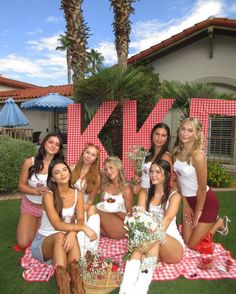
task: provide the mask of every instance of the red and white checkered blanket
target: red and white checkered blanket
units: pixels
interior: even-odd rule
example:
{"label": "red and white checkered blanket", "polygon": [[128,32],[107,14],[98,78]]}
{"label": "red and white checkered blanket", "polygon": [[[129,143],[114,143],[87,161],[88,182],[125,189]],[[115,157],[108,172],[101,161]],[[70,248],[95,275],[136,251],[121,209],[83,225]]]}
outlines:
{"label": "red and white checkered blanket", "polygon": [[[210,280],[226,278],[236,279],[236,260],[232,258],[230,252],[225,250],[220,244],[214,244],[214,254],[208,256],[213,258],[212,268],[207,270],[201,270],[198,266],[202,257],[204,258],[209,255],[204,255],[186,248],[183,260],[177,264],[170,264],[162,263],[155,271],[153,277],[153,281],[163,281],[176,279],[180,276],[183,276],[187,279],[208,279]],[[27,248],[25,254],[21,259],[21,264],[25,269],[23,273],[23,276],[26,281],[48,281],[53,275],[56,267],[43,264],[32,258],[30,250],[31,249]],[[123,271],[125,266],[123,259],[126,249],[126,245],[127,241],[125,239],[119,240],[115,240],[108,238],[100,238],[99,247],[106,257],[110,257],[112,260],[120,263],[121,270]],[[229,271],[225,271],[227,260],[231,260],[232,264]]]}

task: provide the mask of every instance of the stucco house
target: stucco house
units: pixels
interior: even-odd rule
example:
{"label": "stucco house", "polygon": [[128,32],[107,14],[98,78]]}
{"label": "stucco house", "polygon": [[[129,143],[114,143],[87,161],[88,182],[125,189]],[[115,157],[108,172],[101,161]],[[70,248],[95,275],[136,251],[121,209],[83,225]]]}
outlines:
{"label": "stucco house", "polygon": [[[226,93],[232,93],[236,99],[236,20],[224,18],[210,18],[197,24],[145,50],[129,58],[128,64],[149,64],[153,66],[155,71],[159,73],[160,80],[177,80],[181,82],[192,81],[203,81],[214,85],[218,91]],[[208,156],[219,159],[226,163],[236,164],[236,118],[235,117],[210,117],[210,127],[208,135],[207,150]],[[176,133],[178,125],[178,115],[172,111],[164,118],[171,128],[173,137]]]}
{"label": "stucco house", "polygon": [[[72,85],[64,85],[54,86],[42,87],[35,85],[26,83],[19,81],[6,78],[7,77],[0,76],[0,110],[1,110],[6,100],[11,96],[20,107],[21,102],[47,95],[51,93],[57,93],[64,96],[72,97]],[[59,113],[55,113],[55,118],[53,112],[45,111],[39,111],[27,109],[22,109],[23,112],[28,119],[31,124],[26,128],[32,129],[33,132],[41,132],[41,137],[44,137],[48,132],[52,132],[56,125],[56,130],[62,133],[66,133],[67,122],[67,118],[64,112]],[[56,121],[54,122],[54,117]]]}

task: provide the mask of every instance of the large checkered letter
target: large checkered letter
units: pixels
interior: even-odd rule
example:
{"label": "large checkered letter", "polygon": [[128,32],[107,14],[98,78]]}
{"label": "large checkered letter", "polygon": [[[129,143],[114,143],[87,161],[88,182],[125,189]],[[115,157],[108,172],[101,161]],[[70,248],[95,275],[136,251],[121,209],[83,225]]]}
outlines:
{"label": "large checkered letter", "polygon": [[124,101],[123,120],[123,140],[122,159],[123,165],[125,169],[126,173],[126,177],[129,178],[133,176],[133,169],[127,157],[129,151],[129,147],[131,146],[139,145],[149,149],[150,145],[150,136],[151,130],[156,123],[162,122],[164,117],[168,111],[171,107],[175,99],[160,99],[152,111],[149,115],[147,119],[140,129],[137,134],[137,120],[136,101],[132,100]]}
{"label": "large checkered letter", "polygon": [[67,144],[67,163],[73,164],[77,162],[78,158],[82,151],[86,143],[94,143],[100,148],[101,152],[101,161],[103,162],[108,155],[98,137],[99,133],[118,103],[117,101],[113,102],[106,102],[101,105],[93,118],[84,132],[81,135],[81,108],[80,104],[72,104],[68,106],[68,121]]}
{"label": "large checkered letter", "polygon": [[206,139],[208,136],[208,132],[209,116],[213,114],[215,114],[227,116],[236,116],[236,101],[234,100],[222,100],[218,99],[196,98],[192,98],[191,100],[190,115],[191,117],[195,117],[199,119],[202,123],[203,127],[204,143],[204,148],[206,148]]}

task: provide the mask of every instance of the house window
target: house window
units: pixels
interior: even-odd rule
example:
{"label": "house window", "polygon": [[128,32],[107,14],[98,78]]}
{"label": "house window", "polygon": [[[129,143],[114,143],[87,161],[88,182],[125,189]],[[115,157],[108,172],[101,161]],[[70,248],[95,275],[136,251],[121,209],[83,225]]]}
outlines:
{"label": "house window", "polygon": [[225,159],[232,159],[233,155],[235,137],[234,139],[234,133],[235,119],[234,117],[224,116],[211,116],[210,119],[210,126],[208,136],[208,156],[213,157],[224,160]]}
{"label": "house window", "polygon": [[66,133],[67,131],[67,112],[62,112],[64,113],[58,113],[57,118],[57,123],[58,129],[60,132],[61,133]]}

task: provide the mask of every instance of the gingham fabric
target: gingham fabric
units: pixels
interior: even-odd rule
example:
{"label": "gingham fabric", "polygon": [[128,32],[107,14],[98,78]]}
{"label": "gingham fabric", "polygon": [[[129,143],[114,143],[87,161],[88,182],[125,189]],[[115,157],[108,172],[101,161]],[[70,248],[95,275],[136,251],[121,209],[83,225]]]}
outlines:
{"label": "gingham fabric", "polygon": [[[236,260],[231,257],[230,252],[225,250],[220,244],[216,243],[214,245],[214,251],[213,255],[204,255],[186,248],[183,260],[177,264],[171,264],[161,263],[154,273],[153,277],[153,281],[159,281],[174,280],[183,275],[187,279],[197,280],[198,279],[203,279],[212,280],[225,278],[236,279]],[[30,249],[26,249],[25,255],[21,259],[21,264],[25,269],[23,273],[23,278],[27,281],[31,282],[36,281],[48,281],[53,275],[55,270],[55,266],[50,266],[43,264],[38,261],[33,259],[31,255]],[[123,259],[126,249],[127,239],[115,240],[101,237],[99,244],[99,249],[103,252],[104,256],[109,257],[114,261],[120,262],[121,271],[124,271],[125,263]],[[205,258],[208,256],[213,258],[212,268],[207,270],[202,270],[198,268],[201,258]],[[229,271],[225,272],[227,260],[231,260],[232,264]]]}
{"label": "gingham fabric", "polygon": [[42,263],[39,261],[33,258],[29,246],[25,251],[25,252],[24,256],[20,259],[20,263],[23,268],[25,269],[23,273],[23,277],[26,281],[31,282],[47,282],[54,274],[55,270],[55,266]]}

